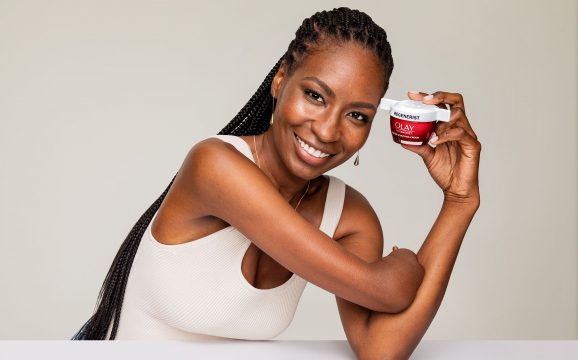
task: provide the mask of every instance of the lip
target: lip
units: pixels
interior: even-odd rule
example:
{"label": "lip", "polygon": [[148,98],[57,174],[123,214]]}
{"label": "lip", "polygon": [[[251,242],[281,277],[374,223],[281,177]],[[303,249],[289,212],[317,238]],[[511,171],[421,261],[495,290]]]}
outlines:
{"label": "lip", "polygon": [[293,133],[294,143],[296,148],[296,152],[299,158],[303,161],[310,165],[315,166],[319,166],[324,164],[328,162],[329,160],[333,155],[332,153],[331,155],[323,158],[319,158],[312,156],[305,151],[301,146],[298,141],[295,133]]}

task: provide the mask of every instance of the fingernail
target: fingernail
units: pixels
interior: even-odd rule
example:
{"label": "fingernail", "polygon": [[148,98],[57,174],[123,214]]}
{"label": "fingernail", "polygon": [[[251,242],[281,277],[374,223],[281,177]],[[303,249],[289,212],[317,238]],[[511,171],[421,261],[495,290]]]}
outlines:
{"label": "fingernail", "polygon": [[419,92],[417,91],[410,90],[409,93],[414,94],[419,94]]}
{"label": "fingernail", "polygon": [[433,99],[433,94],[432,96],[431,94],[426,96],[422,99],[425,100],[429,100]]}
{"label": "fingernail", "polygon": [[435,148],[437,145],[435,143],[439,138],[435,132],[433,132],[428,142],[428,145],[433,148]]}

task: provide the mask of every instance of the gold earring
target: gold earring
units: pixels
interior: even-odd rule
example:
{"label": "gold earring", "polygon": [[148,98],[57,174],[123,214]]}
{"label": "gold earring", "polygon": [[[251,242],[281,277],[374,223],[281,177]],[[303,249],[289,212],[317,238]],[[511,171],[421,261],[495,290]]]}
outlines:
{"label": "gold earring", "polygon": [[270,125],[273,125],[274,121],[273,112],[274,114],[274,102],[275,98],[273,96],[272,99],[272,112],[270,121]]}
{"label": "gold earring", "polygon": [[354,165],[357,166],[359,165],[359,150],[356,158],[354,162]]}

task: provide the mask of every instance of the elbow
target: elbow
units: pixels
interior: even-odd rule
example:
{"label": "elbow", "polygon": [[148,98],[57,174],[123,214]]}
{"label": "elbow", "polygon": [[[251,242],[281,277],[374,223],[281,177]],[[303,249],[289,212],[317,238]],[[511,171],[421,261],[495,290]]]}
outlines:
{"label": "elbow", "polygon": [[385,353],[381,353],[376,355],[372,353],[368,352],[361,352],[357,354],[356,355],[359,360],[407,360],[410,358],[408,357],[402,356],[387,352]]}
{"label": "elbow", "polygon": [[409,271],[404,274],[394,274],[396,276],[383,284],[384,288],[381,292],[381,303],[382,309],[377,311],[394,314],[396,313],[400,313],[409,308],[414,301],[423,279],[424,273],[423,267],[419,264],[419,268],[415,268],[413,271]]}
{"label": "elbow", "polygon": [[391,341],[386,341],[386,342],[378,344],[375,346],[368,346],[360,347],[354,351],[356,356],[360,360],[408,360],[413,352],[413,349],[405,349]]}
{"label": "elbow", "polygon": [[407,290],[407,288],[402,288],[397,290],[391,290],[387,292],[389,294],[386,299],[383,299],[382,304],[382,308],[381,312],[389,313],[393,314],[400,313],[407,309],[413,302],[415,298],[417,291],[412,292]]}

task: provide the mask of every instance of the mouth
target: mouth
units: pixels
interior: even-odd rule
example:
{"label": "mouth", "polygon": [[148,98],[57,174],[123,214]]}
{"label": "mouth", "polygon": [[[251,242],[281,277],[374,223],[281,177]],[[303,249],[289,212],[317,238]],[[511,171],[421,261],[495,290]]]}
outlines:
{"label": "mouth", "polygon": [[302,140],[297,134],[293,132],[295,140],[296,148],[298,156],[305,162],[309,164],[314,166],[318,166],[323,164],[330,160],[335,154],[328,153],[316,148]]}

